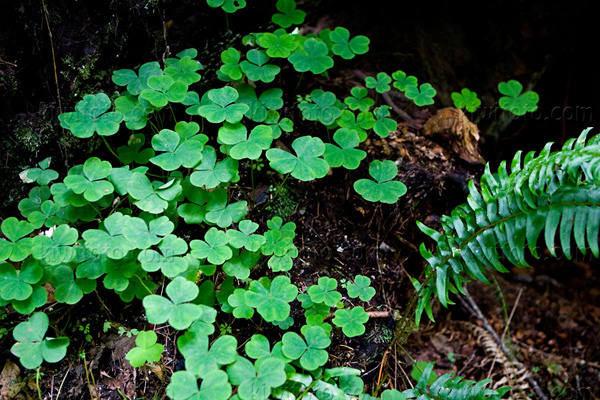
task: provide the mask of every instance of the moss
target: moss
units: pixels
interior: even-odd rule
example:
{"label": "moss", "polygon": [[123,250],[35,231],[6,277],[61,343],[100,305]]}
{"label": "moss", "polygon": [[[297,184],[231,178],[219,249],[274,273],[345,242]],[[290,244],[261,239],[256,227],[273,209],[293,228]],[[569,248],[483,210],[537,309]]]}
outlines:
{"label": "moss", "polygon": [[296,211],[298,204],[297,197],[293,191],[290,187],[284,184],[279,190],[277,194],[272,198],[268,207],[266,208],[269,213],[269,218],[272,218],[276,216],[280,217],[285,221],[289,220],[290,216]]}

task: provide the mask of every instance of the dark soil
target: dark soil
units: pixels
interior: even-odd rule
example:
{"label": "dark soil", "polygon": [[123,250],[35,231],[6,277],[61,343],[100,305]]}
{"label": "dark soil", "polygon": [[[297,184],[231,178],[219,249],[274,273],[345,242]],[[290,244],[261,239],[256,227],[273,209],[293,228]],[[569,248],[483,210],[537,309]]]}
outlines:
{"label": "dark soil", "polygon": [[[403,311],[414,291],[410,278],[419,276],[425,263],[417,248],[427,239],[416,227],[416,220],[438,229],[440,217],[465,201],[467,181],[479,178],[484,165],[464,161],[447,140],[425,136],[421,127],[440,109],[451,105],[450,93],[465,86],[478,93],[489,110],[495,107],[497,82],[516,78],[541,94],[539,114],[507,120],[496,115],[470,116],[480,129],[480,155],[494,166],[519,150],[540,150],[548,140],[560,144],[589,126],[599,127],[598,68],[590,59],[590,47],[598,45],[592,3],[512,2],[439,5],[419,2],[409,4],[381,3],[335,1],[298,3],[307,12],[306,31],[341,26],[371,39],[370,52],[359,59],[337,63],[327,79],[306,77],[285,104],[293,105],[295,96],[320,87],[345,97],[362,76],[403,69],[439,89],[435,105],[425,108],[407,107],[409,121],[397,116],[399,129],[387,139],[370,139],[365,146],[369,160],[386,158],[396,161],[409,192],[394,205],[368,203],[355,194],[351,183],[367,174],[366,167],[352,172],[337,170],[318,182],[286,182],[284,195],[266,212],[253,211],[250,217],[263,220],[279,213],[297,224],[296,245],[300,251],[290,278],[303,289],[324,275],[344,280],[359,274],[370,277],[378,293],[367,309],[389,313],[370,320],[365,336],[350,340],[336,336],[330,352],[332,365],[359,367],[369,389],[411,387],[408,378],[413,361],[435,361],[438,374],[452,371],[470,379],[506,379],[506,368],[485,346],[485,336],[477,329],[482,323],[455,297],[456,306],[435,309],[436,323],[425,320],[406,342],[390,346],[395,328],[394,311]],[[221,51],[246,33],[266,29],[273,4],[261,0],[225,20],[224,13],[191,0],[102,2],[76,1],[47,4],[55,51],[53,59],[43,10],[38,2],[23,0],[20,4],[4,5],[0,17],[0,120],[2,155],[2,219],[17,214],[16,203],[28,190],[18,179],[19,171],[50,155],[54,166],[64,177],[66,170],[91,154],[103,156],[99,143],[72,139],[59,128],[55,115],[71,108],[85,93],[114,90],[110,77],[113,70],[162,59],[167,44],[172,54],[189,47],[198,47],[208,86],[218,64]],[[492,285],[469,284],[470,294],[499,336],[506,330],[505,342],[548,398],[594,399],[600,397],[600,299],[598,261],[578,254],[575,261],[547,257],[532,261],[533,267],[495,276]],[[61,399],[123,399],[122,394],[139,398],[164,398],[170,374],[184,365],[174,345],[177,333],[165,327],[158,328],[159,340],[166,348],[162,369],[132,369],[124,358],[134,339],[116,333],[119,327],[144,329],[143,309],[138,301],[124,307],[119,298],[108,290],[70,307],[49,308],[72,339],[69,357],[60,365],[43,365],[40,385],[44,398],[55,399],[61,386]],[[35,376],[21,370],[14,378],[23,382],[20,398],[35,398]],[[239,337],[262,328],[232,319],[226,322]],[[504,383],[523,388],[512,395],[537,397],[526,380]],[[327,135],[311,124],[298,121],[297,130],[316,136]],[[8,353],[11,343],[4,337],[0,359],[16,360]],[[265,175],[255,184],[265,192],[274,177]],[[84,354],[90,373],[75,354]],[[400,99],[396,104],[402,110],[409,105]],[[58,91],[54,79],[54,64],[58,72]],[[104,332],[104,321],[112,321],[112,327]]]}

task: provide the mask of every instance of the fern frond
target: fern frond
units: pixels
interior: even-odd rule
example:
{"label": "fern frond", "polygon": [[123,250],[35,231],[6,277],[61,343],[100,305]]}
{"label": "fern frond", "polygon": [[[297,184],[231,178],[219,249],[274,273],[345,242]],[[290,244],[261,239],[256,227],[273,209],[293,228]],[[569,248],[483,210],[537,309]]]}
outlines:
{"label": "fern frond", "polygon": [[419,300],[416,311],[417,324],[424,310],[432,320],[431,302],[435,295],[444,306],[449,305],[448,292],[462,292],[464,283],[474,279],[487,283],[486,273],[491,269],[501,272],[508,272],[501,260],[501,256],[515,266],[528,266],[526,259],[526,249],[534,258],[539,258],[538,244],[542,241],[552,256],[556,257],[557,237],[559,247],[566,258],[571,259],[573,253],[572,242],[583,255],[589,250],[595,258],[600,256],[598,237],[600,230],[600,135],[586,139],[590,129],[585,129],[577,139],[571,139],[564,144],[561,150],[551,152],[552,143],[548,143],[537,156],[531,151],[522,160],[522,152],[517,152],[509,169],[504,161],[500,164],[497,173],[492,173],[488,164],[481,179],[480,190],[471,180],[467,202],[455,208],[449,216],[442,216],[442,234],[418,222],[418,227],[436,242],[435,251],[429,251],[423,243],[419,250],[427,262],[424,284],[413,282],[419,291]]}

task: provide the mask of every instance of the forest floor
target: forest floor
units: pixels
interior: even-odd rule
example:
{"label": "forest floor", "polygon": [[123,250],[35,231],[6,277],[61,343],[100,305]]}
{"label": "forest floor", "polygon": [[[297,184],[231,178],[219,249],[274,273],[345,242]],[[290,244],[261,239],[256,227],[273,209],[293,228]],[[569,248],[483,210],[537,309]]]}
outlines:
{"label": "forest floor", "polygon": [[[438,138],[427,135],[422,128],[444,106],[436,105],[417,110],[409,108],[410,120],[404,120],[398,115],[399,128],[389,138],[368,140],[364,146],[369,160],[386,158],[398,162],[400,179],[408,188],[408,193],[394,205],[369,203],[358,197],[351,187],[359,172],[337,171],[315,182],[286,182],[284,189],[265,212],[251,211],[250,217],[259,222],[275,215],[285,215],[297,225],[295,244],[300,249],[289,277],[299,288],[306,287],[325,275],[341,280],[360,274],[370,277],[377,292],[367,311],[381,311],[368,322],[366,335],[350,340],[335,336],[330,351],[332,366],[351,366],[365,371],[362,377],[370,391],[391,387],[402,390],[411,387],[409,366],[415,361],[435,361],[437,375],[450,372],[476,380],[492,378],[498,385],[512,385],[511,399],[536,398],[541,390],[550,399],[600,399],[600,278],[597,261],[579,254],[574,261],[542,255],[540,260],[530,260],[532,268],[515,268],[508,274],[492,274],[491,284],[469,283],[470,298],[451,297],[457,304],[447,309],[439,306],[434,309],[436,321],[422,320],[420,327],[403,341],[392,343],[399,312],[403,311],[414,293],[411,278],[418,277],[426,264],[418,250],[422,242],[432,245],[416,226],[416,220],[438,229],[441,216],[466,200],[466,182],[481,175],[483,165],[466,161],[456,150],[451,135]],[[175,351],[176,332],[166,326],[158,328],[159,340],[166,348],[162,364],[133,369],[124,357],[135,342],[127,331],[146,327],[141,304],[124,305],[114,293],[107,291],[98,297],[90,295],[77,305],[54,310],[73,320],[71,353],[81,355],[66,358],[62,363],[42,365],[40,375],[21,369],[9,359],[0,364],[0,399],[36,399],[39,389],[44,399],[122,399],[126,398],[163,399],[171,372],[182,368],[182,357]],[[307,92],[318,87],[346,95],[355,84],[362,85],[361,76],[374,75],[386,66],[385,57],[395,57],[394,48],[389,53],[379,52],[362,65],[342,65],[332,73],[334,79],[305,80],[299,91]],[[257,328],[244,321],[232,319],[218,323],[235,334]],[[329,20],[325,17],[312,20],[314,29],[319,23],[343,23],[352,31],[352,19],[344,14]],[[355,29],[371,38],[373,43],[387,40],[374,27],[372,33],[356,21]],[[493,329],[518,362],[511,365],[492,335]],[[271,182],[256,180],[256,194],[267,193]],[[400,98],[394,105],[400,109],[408,107]],[[470,300],[479,308],[486,322],[481,319]],[[302,312],[297,303],[291,314]],[[509,158],[512,148],[503,148]]]}

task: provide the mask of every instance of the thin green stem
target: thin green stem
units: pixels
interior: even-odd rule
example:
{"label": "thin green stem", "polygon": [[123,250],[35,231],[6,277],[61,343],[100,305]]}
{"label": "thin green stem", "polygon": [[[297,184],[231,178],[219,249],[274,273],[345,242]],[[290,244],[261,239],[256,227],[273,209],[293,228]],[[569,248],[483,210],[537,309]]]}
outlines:
{"label": "thin green stem", "polygon": [[255,204],[255,190],[254,177],[254,173],[255,165],[254,160],[251,160],[251,169],[250,173],[251,179],[252,197],[252,201],[253,207]]}
{"label": "thin green stem", "polygon": [[171,104],[172,103],[169,103],[169,107],[171,111],[172,116],[175,124],[177,124],[177,119],[175,115],[175,113]]}
{"label": "thin green stem", "polygon": [[266,207],[268,205],[269,205],[272,200],[272,199],[276,198],[279,192],[287,180],[290,175],[290,173],[288,173],[284,178],[277,188],[274,195],[269,199],[261,209],[262,212]]}
{"label": "thin green stem", "polygon": [[108,149],[111,153],[114,156],[118,159],[119,158],[117,154],[112,148],[105,137],[106,136],[101,136],[104,142]]}
{"label": "thin green stem", "polygon": [[40,372],[40,367],[38,366],[36,370],[36,375],[35,373],[36,379],[36,386],[38,394],[39,399],[42,400],[42,398],[41,389],[39,384]]}

